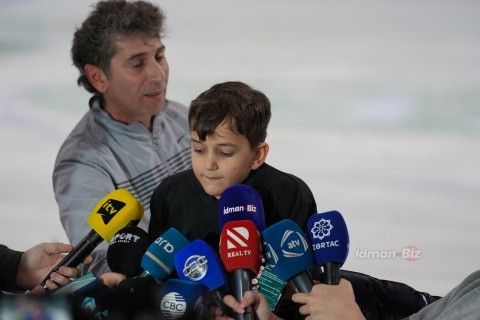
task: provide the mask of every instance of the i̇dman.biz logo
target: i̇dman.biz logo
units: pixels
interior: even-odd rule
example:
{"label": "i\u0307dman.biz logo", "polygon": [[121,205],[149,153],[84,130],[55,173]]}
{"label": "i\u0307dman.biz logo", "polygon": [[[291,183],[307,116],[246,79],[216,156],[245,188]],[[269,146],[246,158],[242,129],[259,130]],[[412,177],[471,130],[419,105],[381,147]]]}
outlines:
{"label": "i\u0307dman.biz logo", "polygon": [[104,224],[108,224],[111,220],[125,205],[125,203],[114,199],[108,199],[100,208],[97,212],[97,213],[101,215],[103,220]]}

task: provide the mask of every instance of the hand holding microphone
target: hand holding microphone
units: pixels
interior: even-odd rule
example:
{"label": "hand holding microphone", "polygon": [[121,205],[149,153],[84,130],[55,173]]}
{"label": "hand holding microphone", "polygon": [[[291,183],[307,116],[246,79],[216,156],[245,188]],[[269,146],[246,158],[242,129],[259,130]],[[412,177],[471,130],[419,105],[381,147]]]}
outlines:
{"label": "hand holding microphone", "polygon": [[49,277],[52,272],[57,272],[61,266],[72,267],[77,267],[103,240],[110,242],[111,238],[122,228],[129,225],[137,225],[143,215],[144,211],[143,207],[139,201],[125,189],[118,189],[111,192],[101,199],[95,207],[89,217],[87,222],[93,228],[78,245],[56,266],[50,271],[40,285],[44,286]]}
{"label": "hand holding microphone", "polygon": [[221,309],[224,315],[230,315],[230,310],[223,304],[223,298],[229,291],[229,286],[227,276],[221,262],[213,248],[206,242],[198,239],[191,242],[177,253],[175,257],[175,265],[177,273],[180,279],[195,282],[204,285],[209,291],[215,305]]}
{"label": "hand holding microphone", "polygon": [[[221,260],[227,271],[233,274],[233,289],[235,298],[239,301],[241,301],[246,291],[252,291],[252,278],[260,271],[262,255],[260,237],[257,229],[254,223],[249,220],[238,220],[236,221],[230,221],[224,224],[220,240],[220,254]],[[246,320],[255,318],[253,310],[250,306],[243,314],[236,313],[236,320],[244,319]]]}

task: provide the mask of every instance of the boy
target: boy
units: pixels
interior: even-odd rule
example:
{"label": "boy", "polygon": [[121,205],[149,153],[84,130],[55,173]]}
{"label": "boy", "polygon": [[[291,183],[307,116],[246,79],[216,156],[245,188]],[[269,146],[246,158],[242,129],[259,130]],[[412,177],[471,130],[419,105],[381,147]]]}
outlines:
{"label": "boy", "polygon": [[[265,222],[267,227],[285,218],[293,219],[304,231],[310,214],[317,212],[316,203],[311,190],[303,181],[294,175],[282,172],[264,163],[270,149],[266,141],[267,129],[271,114],[269,99],[262,93],[241,82],[225,82],[214,85],[191,102],[188,118],[191,134],[191,145],[192,169],[168,177],[155,189],[151,201],[151,217],[148,234],[151,242],[156,239],[170,227],[174,227],[190,240],[203,239],[218,251],[220,235],[217,206],[217,201],[226,188],[239,183],[250,185],[256,189],[262,198],[265,214]],[[377,318],[381,314],[386,317],[399,318],[415,312],[434,300],[429,294],[417,292],[413,288],[397,282],[381,280],[363,274],[341,270],[341,276],[351,281],[359,304],[367,318]],[[285,319],[294,319],[300,305],[285,305],[276,314]],[[318,275],[314,275],[314,279],[318,279]],[[370,299],[373,295],[377,299]]]}
{"label": "boy", "polygon": [[263,201],[266,225],[269,226],[288,217],[304,228],[309,216],[317,210],[315,200],[311,191],[304,181],[293,175],[282,172],[264,163],[270,147],[265,141],[271,113],[269,99],[262,93],[241,82],[225,82],[216,85],[201,94],[191,103],[188,118],[191,134],[192,147],[191,152],[193,169],[176,174],[164,180],[155,190],[151,200],[151,209],[152,215],[148,233],[152,241],[169,228],[174,227],[190,240],[203,239],[217,249],[220,235],[217,208],[217,201],[226,188],[239,183],[250,185],[258,191]]}

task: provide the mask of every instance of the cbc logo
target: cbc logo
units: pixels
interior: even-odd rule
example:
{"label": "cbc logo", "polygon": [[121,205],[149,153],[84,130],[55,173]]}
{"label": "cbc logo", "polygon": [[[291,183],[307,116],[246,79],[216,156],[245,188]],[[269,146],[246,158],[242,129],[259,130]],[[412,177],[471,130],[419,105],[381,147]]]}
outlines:
{"label": "cbc logo", "polygon": [[161,305],[160,306],[163,317],[168,320],[173,319],[177,319],[181,318],[184,314],[187,306],[187,304],[183,296],[176,292],[172,292],[165,295],[161,301]]}
{"label": "cbc logo", "polygon": [[185,262],[183,270],[183,273],[185,276],[193,281],[198,281],[200,280],[206,275],[208,267],[208,262],[205,256],[195,255],[193,255],[188,258]]}

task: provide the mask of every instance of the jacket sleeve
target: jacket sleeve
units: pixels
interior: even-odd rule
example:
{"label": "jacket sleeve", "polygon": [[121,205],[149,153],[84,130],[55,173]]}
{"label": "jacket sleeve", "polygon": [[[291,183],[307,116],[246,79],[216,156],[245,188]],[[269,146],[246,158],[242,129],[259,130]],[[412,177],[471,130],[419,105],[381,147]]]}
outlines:
{"label": "jacket sleeve", "polygon": [[361,273],[344,270],[340,270],[340,276],[351,282],[354,292],[356,301],[365,317],[368,319],[402,319],[416,313],[427,305],[439,299],[440,297],[431,295],[425,292],[420,292],[409,286],[403,283],[387,280],[380,279]]}
{"label": "jacket sleeve", "polygon": [[15,292],[19,290],[18,286],[16,284],[17,271],[19,266],[22,253],[18,251],[12,250],[7,247],[3,245],[0,245],[0,292],[3,291]]}
{"label": "jacket sleeve", "polygon": [[[116,189],[116,188],[108,174],[92,164],[78,160],[69,159],[60,162],[56,164],[53,175],[53,183],[55,196],[59,209],[60,220],[70,243],[76,246],[92,229],[87,222],[92,211],[99,201],[106,195]],[[110,271],[105,257],[109,245],[106,241],[102,241],[91,254],[94,259],[92,264],[88,266],[84,265],[78,266],[84,275],[87,271],[95,271],[98,275]]]}

